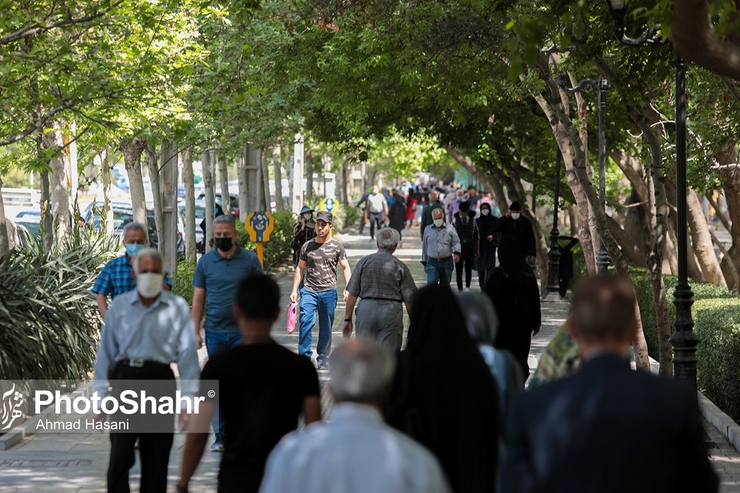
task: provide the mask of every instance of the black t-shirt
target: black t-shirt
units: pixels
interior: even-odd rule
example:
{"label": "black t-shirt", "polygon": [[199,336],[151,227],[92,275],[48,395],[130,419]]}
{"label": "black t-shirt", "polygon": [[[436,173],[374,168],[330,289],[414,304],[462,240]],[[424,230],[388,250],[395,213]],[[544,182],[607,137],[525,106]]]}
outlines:
{"label": "black t-shirt", "polygon": [[[219,402],[224,423],[224,450],[219,475],[219,493],[232,491],[258,492],[269,453],[285,434],[296,429],[305,397],[320,395],[318,376],[309,358],[296,354],[276,343],[271,343],[239,346],[210,359],[202,370],[201,380],[219,380]],[[208,385],[204,382],[200,393],[206,393]]]}

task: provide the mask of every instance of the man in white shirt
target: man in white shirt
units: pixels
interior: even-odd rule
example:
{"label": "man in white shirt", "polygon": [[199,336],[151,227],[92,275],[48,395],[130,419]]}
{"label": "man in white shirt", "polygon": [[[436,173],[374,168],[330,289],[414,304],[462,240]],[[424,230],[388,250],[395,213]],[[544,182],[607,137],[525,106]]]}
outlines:
{"label": "man in white shirt", "polygon": [[330,422],[312,424],[303,431],[290,433],[275,447],[268,460],[260,493],[281,493],[295,491],[307,493],[447,493],[451,491],[436,458],[418,443],[385,424],[379,410],[394,372],[395,363],[392,355],[370,342],[355,338],[335,350],[330,359],[331,390],[337,402],[332,410]]}
{"label": "man in white shirt", "polygon": [[366,217],[370,223],[370,239],[374,241],[375,230],[380,228],[387,221],[389,211],[387,202],[385,197],[379,190],[377,186],[373,186],[372,194],[368,196],[367,200]]}

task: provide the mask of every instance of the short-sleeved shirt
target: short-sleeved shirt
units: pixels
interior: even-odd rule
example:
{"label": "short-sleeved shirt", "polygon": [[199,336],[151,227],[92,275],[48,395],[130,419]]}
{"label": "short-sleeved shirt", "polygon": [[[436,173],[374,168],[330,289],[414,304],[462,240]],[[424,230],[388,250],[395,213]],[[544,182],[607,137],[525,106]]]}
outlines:
{"label": "short-sleeved shirt", "polygon": [[206,290],[205,317],[205,330],[224,332],[229,331],[238,331],[238,326],[233,311],[233,306],[239,281],[246,276],[264,273],[255,252],[238,247],[235,252],[230,258],[223,257],[216,248],[201,257],[197,265],[192,285],[197,288],[202,288]]}
{"label": "short-sleeved shirt", "polygon": [[[132,291],[136,289],[136,283],[133,274],[133,267],[129,261],[126,254],[109,261],[102,269],[92,289],[93,293],[100,294],[107,296],[110,295],[114,298],[121,294]],[[167,273],[165,276],[165,283],[171,287],[172,283]]]}
{"label": "short-sleeved shirt", "polygon": [[377,253],[365,257],[360,260],[354,270],[353,274],[347,287],[347,291],[353,296],[361,298],[371,298],[387,300],[410,302],[416,292],[416,287],[409,269],[406,265],[387,250],[379,249]]}
{"label": "short-sleeved shirt", "polygon": [[306,262],[305,277],[304,285],[306,289],[316,292],[321,292],[336,289],[337,281],[337,266],[339,262],[347,258],[345,250],[342,244],[334,238],[330,238],[322,243],[318,243],[315,239],[305,243],[301,250],[299,259]]}
{"label": "short-sleeved shirt", "polygon": [[204,367],[201,376],[201,394],[205,395],[210,385],[206,381],[219,380],[219,404],[224,422],[224,450],[219,473],[219,491],[233,491],[258,492],[269,453],[285,434],[296,429],[305,398],[320,395],[318,376],[309,358],[296,354],[274,342],[263,344],[238,346],[211,358]]}

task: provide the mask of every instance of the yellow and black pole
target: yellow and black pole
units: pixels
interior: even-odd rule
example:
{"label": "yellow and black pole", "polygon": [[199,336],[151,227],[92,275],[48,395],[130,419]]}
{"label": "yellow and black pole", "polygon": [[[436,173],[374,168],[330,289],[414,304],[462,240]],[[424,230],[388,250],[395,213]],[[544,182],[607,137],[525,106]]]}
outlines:
{"label": "yellow and black pole", "polygon": [[264,242],[269,241],[270,234],[274,229],[274,219],[271,214],[263,211],[255,211],[247,216],[245,222],[245,226],[251,240],[257,243],[257,254],[261,265],[264,270]]}

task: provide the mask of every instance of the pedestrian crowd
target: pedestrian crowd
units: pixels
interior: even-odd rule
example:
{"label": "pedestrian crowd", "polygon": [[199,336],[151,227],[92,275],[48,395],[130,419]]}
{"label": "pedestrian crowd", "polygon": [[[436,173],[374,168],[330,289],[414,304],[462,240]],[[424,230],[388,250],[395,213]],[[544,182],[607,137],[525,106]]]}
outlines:
{"label": "pedestrian crowd", "polygon": [[[121,392],[117,380],[175,380],[170,364],[177,363],[183,394],[212,396],[213,382],[218,382],[218,399],[206,399],[197,415],[182,417],[181,425],[188,428],[177,492],[187,492],[209,441],[209,423],[216,435],[210,450],[222,452],[218,481],[218,492],[398,493],[431,492],[717,492],[719,482],[706,455],[696,393],[684,385],[630,369],[629,350],[638,330],[635,293],[628,280],[604,276],[587,278],[574,287],[571,311],[565,329],[579,360],[571,374],[525,391],[530,343],[542,325],[537,280],[528,262],[534,255],[532,229],[515,201],[504,218],[494,217],[492,204],[471,188],[443,205],[434,191],[420,214],[422,255],[428,286],[417,289],[408,266],[394,256],[404,228],[419,202],[393,193],[391,206],[376,187],[364,199],[377,252],[361,259],[352,272],[342,243],[332,236],[333,214],[305,209],[294,229],[295,272],[289,297],[299,308],[298,355],[276,343],[270,333],[280,314],[281,290],[273,278],[263,273],[255,254],[236,245],[234,217],[223,215],[214,220],[215,248],[200,259],[195,272],[193,307],[168,291],[160,253],[146,247],[135,225],[124,235],[127,253],[104,268],[96,293],[105,319],[95,372],[95,387],[102,392]],[[167,471],[175,420],[155,434],[112,432],[107,490],[128,492],[137,438],[142,467],[140,491],[167,492]],[[342,295],[347,304],[341,331],[346,341],[332,352],[332,329],[337,302],[338,269],[342,271],[346,287]],[[327,372],[334,405],[323,422],[318,372]],[[203,315],[208,361],[200,372],[197,359]],[[482,291],[469,291],[472,269],[478,270]],[[454,264],[457,270],[458,295],[449,288]],[[410,319],[405,348],[403,314],[405,306]],[[318,324],[318,341],[314,346],[311,333]]]}

